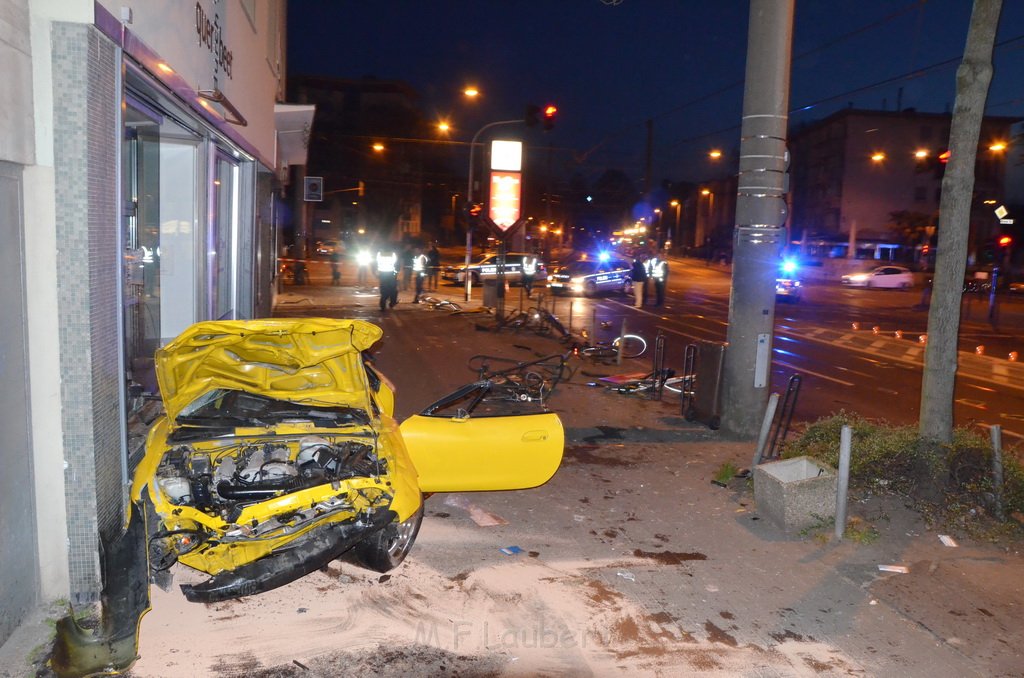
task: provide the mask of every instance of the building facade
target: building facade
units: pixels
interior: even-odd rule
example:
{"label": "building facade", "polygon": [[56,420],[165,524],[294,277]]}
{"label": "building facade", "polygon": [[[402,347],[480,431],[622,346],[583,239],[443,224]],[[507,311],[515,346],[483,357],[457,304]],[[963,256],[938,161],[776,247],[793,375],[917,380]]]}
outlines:
{"label": "building facade", "polygon": [[10,280],[1,293],[8,320],[0,331],[4,384],[0,414],[5,432],[0,464],[0,642],[4,641],[36,602],[62,597],[81,603],[96,600],[100,592],[99,549],[122,530],[127,485],[154,405],[153,351],[196,320],[246,317],[269,315],[275,270],[275,192],[279,154],[274,104],[284,100],[285,0],[0,0],[0,67],[8,84],[0,118],[0,222],[6,245],[1,256]]}
{"label": "building facade", "polygon": [[[788,224],[792,239],[863,239],[920,244],[930,226],[937,224],[944,164],[942,155],[948,149],[951,114],[920,113],[912,110],[899,112],[847,109],[792,132],[789,144],[791,155],[791,212]],[[975,199],[971,225],[974,246],[990,237],[998,222],[985,201],[1003,201],[1006,145],[1009,140],[1012,118],[985,117],[982,125],[975,176]]]}

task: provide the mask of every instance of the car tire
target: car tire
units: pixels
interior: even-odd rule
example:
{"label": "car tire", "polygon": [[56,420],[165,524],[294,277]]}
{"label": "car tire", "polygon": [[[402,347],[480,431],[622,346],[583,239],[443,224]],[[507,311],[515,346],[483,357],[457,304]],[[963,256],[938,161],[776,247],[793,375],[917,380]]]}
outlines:
{"label": "car tire", "polygon": [[416,512],[405,521],[392,523],[352,547],[352,554],[357,563],[370,570],[385,573],[399,566],[407,556],[418,534],[424,514],[422,501]]}
{"label": "car tire", "polygon": [[481,282],[481,278],[478,272],[470,272],[472,283],[475,286],[479,286]]}
{"label": "car tire", "polygon": [[584,288],[584,295],[588,297],[592,297],[596,295],[597,291],[596,284],[592,281],[586,281]]}

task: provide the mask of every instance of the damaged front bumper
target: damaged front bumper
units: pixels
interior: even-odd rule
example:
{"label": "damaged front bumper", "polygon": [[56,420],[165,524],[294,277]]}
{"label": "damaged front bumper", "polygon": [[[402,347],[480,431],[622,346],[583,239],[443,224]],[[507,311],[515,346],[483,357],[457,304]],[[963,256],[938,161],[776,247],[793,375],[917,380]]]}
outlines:
{"label": "damaged front bumper", "polygon": [[364,521],[352,523],[331,523],[316,528],[281,549],[255,561],[229,571],[222,572],[199,584],[182,584],[181,589],[187,600],[191,602],[211,603],[265,592],[289,583],[325,566],[371,534],[384,528],[398,517],[395,511],[388,510],[373,511]]}

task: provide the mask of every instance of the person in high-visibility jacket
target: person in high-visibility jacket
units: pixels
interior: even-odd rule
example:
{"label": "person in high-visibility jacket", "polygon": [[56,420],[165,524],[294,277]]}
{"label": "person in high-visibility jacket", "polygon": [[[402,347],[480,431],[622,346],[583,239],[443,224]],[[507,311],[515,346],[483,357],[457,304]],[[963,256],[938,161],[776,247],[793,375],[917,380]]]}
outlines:
{"label": "person in high-visibility jacket", "polygon": [[427,275],[428,263],[429,261],[427,255],[423,253],[421,248],[418,245],[414,250],[411,260],[412,266],[412,275],[414,279],[415,293],[413,303],[419,303],[419,298],[423,291],[424,282]]}
{"label": "person in high-visibility jacket", "polygon": [[647,263],[648,275],[653,282],[655,293],[655,306],[659,306],[663,305],[664,299],[665,286],[668,273],[668,265],[666,260],[657,256],[652,256]]}
{"label": "person in high-visibility jacket", "polygon": [[380,303],[380,310],[385,311],[389,308],[393,308],[398,301],[398,281],[399,261],[398,254],[392,250],[381,250],[376,254],[376,266],[379,283]]}
{"label": "person in high-visibility jacket", "polygon": [[538,266],[538,260],[535,256],[527,255],[522,259],[521,270],[521,282],[526,292],[528,299],[532,294],[532,289]]}

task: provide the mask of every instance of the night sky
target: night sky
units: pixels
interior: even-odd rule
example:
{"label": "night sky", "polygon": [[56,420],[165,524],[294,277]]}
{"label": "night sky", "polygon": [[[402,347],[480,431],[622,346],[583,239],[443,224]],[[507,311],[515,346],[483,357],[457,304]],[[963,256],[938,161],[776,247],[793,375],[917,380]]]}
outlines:
{"label": "night sky", "polygon": [[[357,79],[365,76],[407,82],[421,94],[423,112],[452,120],[455,138],[467,140],[486,122],[522,117],[526,103],[555,103],[559,109],[557,127],[542,140],[558,149],[561,161],[588,176],[615,167],[638,179],[644,172],[647,119],[654,122],[655,179],[699,180],[716,174],[705,153],[714,146],[731,153],[738,147],[749,5],[745,0],[622,0],[616,6],[593,0],[289,0],[288,73]],[[962,56],[972,3],[968,0],[796,0],[790,106],[792,123],[813,122],[843,107],[896,110],[897,105],[925,112],[952,111],[957,66]],[[987,114],[1024,117],[1024,0],[1005,1],[995,50],[995,72]],[[480,87],[482,99],[471,105],[459,95],[466,83]]]}

